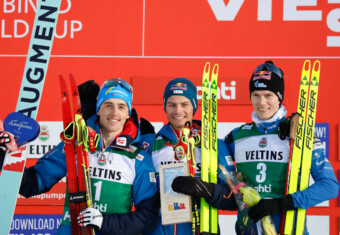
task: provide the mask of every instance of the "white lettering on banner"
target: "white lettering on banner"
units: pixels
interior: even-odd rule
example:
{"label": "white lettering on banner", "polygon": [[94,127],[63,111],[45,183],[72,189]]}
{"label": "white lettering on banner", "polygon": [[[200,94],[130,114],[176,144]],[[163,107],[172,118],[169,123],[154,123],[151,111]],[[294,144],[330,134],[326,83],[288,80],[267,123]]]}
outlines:
{"label": "white lettering on banner", "polygon": [[297,7],[306,6],[316,6],[317,4],[317,0],[306,0],[302,1],[290,0],[286,0],[284,1],[283,14],[283,20],[290,21],[321,21],[322,19],[322,14],[321,10],[297,10]]}
{"label": "white lettering on banner", "polygon": [[[327,17],[327,24],[330,30],[331,30],[338,33],[340,32],[340,9],[335,9],[331,11],[330,12]],[[328,36],[327,39],[327,46],[330,47],[340,47],[340,36]],[[338,0],[338,3],[340,3],[340,0]]]}
{"label": "white lettering on banner", "polygon": [[[318,9],[312,10],[298,10],[299,7],[313,7],[317,8],[317,0],[283,0],[283,21],[322,21],[322,10]],[[219,21],[234,21],[242,6],[245,0],[231,0],[227,3],[223,0],[207,0],[218,22]],[[272,0],[258,0],[257,21],[272,21]],[[329,12],[327,16],[327,27],[331,30],[337,33],[340,33],[340,9],[334,9]],[[331,35],[333,36],[327,36],[327,47],[340,47],[340,36]],[[328,4],[340,3],[340,0],[328,0]]]}
{"label": "white lettering on banner", "polygon": [[243,4],[244,0],[230,0],[227,5],[225,4],[224,0],[208,0],[208,2],[214,13],[218,21],[233,21],[235,18],[240,9]]}
{"label": "white lettering on banner", "polygon": [[[37,199],[44,200],[45,198],[48,199],[58,199],[59,201],[63,201],[65,198],[65,194],[63,193],[46,193],[42,194],[30,197],[30,199]],[[18,194],[17,198],[20,199],[20,198],[22,199],[26,197],[24,197],[19,194]]]}
{"label": "white lettering on banner", "polygon": [[74,38],[74,34],[75,32],[79,32],[82,28],[82,22],[80,21],[72,20],[71,19],[70,24],[68,27],[68,22],[66,19],[64,22],[64,29],[62,34],[60,35],[58,35],[58,29],[56,30],[55,35],[56,38],[65,38],[67,35],[67,29],[70,28],[70,38]]}
{"label": "white lettering on banner", "polygon": [[[232,86],[226,86],[225,82],[221,82],[217,89],[217,97],[218,99],[231,100],[235,100],[236,98],[236,83],[235,81],[231,81],[230,84]],[[202,99],[202,86],[197,86],[197,90],[198,94],[197,95],[197,99],[200,100]],[[210,82],[209,85],[210,87]]]}
{"label": "white lettering on banner", "polygon": [[[1,38],[22,38],[28,36],[30,31],[29,24],[25,20],[21,19],[1,19]],[[37,1],[29,0],[3,0],[3,13],[6,14],[26,14],[31,11],[36,12],[36,7]],[[64,23],[58,23],[56,31],[54,36],[57,38],[65,38],[69,35],[70,38],[75,38],[75,33],[82,30],[83,26],[82,22],[78,20],[64,20]],[[64,14],[70,11],[72,5],[71,0],[66,0],[62,5],[66,9],[60,9],[59,14]],[[1,16],[7,16],[3,15]]]}
{"label": "white lettering on banner", "polygon": [[[37,0],[36,1],[30,0],[3,0],[3,13],[28,13],[29,9],[29,8],[35,12],[36,12],[36,8]],[[68,12],[71,8],[71,0],[64,0],[63,2],[63,6],[66,1],[66,9],[64,10],[60,8],[59,13],[59,14],[63,14]]]}
{"label": "white lettering on banner", "polygon": [[21,230],[48,230],[55,229],[56,227],[56,222],[55,220],[51,218],[47,219],[37,219],[33,218],[35,219],[14,219],[11,224],[11,231],[12,229]]}

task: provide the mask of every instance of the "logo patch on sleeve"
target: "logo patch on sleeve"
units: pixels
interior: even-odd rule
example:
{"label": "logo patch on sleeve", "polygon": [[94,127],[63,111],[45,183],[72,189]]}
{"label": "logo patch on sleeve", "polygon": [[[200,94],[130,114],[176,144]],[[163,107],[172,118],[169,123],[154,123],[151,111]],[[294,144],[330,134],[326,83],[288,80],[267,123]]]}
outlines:
{"label": "logo patch on sleeve", "polygon": [[143,161],[144,157],[144,156],[139,154],[136,156],[136,160],[137,159],[141,161]]}
{"label": "logo patch on sleeve", "polygon": [[231,156],[226,156],[225,158],[228,165],[234,165],[234,162]]}
{"label": "logo patch on sleeve", "polygon": [[147,150],[149,147],[149,143],[145,142],[144,141],[141,147],[144,151],[148,151]]}
{"label": "logo patch on sleeve", "polygon": [[156,183],[156,177],[154,172],[150,172],[149,174],[150,178],[150,182]]}

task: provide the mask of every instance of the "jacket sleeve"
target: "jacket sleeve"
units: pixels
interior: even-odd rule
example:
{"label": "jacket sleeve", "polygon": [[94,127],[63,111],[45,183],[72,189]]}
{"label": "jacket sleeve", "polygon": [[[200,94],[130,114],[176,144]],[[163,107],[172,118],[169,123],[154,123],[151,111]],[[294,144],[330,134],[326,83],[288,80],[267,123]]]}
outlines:
{"label": "jacket sleeve", "polygon": [[315,137],[314,142],[312,157],[311,174],[315,183],[310,186],[306,189],[292,194],[295,207],[306,209],[314,206],[324,201],[337,197],[339,188],[337,180],[335,176],[333,168],[328,160],[325,155],[325,150],[321,143],[319,139]]}
{"label": "jacket sleeve", "polygon": [[152,231],[157,224],[159,217],[160,200],[157,191],[156,180],[153,166],[151,158],[145,151],[141,151],[137,157],[135,166],[136,174],[133,187],[133,202],[135,207],[135,211],[123,214],[104,214],[102,227],[98,232],[105,234],[127,234],[125,235],[134,234],[139,234]]}
{"label": "jacket sleeve", "polygon": [[58,182],[66,175],[66,159],[65,154],[63,151],[64,143],[61,142],[54,148],[37,161],[35,165],[27,169],[25,169],[19,192],[23,197],[29,197],[47,192]]}

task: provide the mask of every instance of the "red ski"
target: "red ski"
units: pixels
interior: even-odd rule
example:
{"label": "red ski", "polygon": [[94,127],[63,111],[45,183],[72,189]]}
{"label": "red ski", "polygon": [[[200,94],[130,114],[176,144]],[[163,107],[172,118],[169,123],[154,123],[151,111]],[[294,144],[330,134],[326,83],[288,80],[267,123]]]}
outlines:
{"label": "red ski", "polygon": [[[72,106],[66,82],[63,76],[59,75],[60,84],[61,90],[63,115],[64,131],[61,135],[61,138],[65,145],[67,172],[67,179],[71,225],[72,234],[82,235],[95,234],[94,229],[92,228],[84,228],[79,226],[77,222],[77,217],[81,211],[88,207],[92,207],[92,200],[90,179],[88,170],[89,168],[87,152],[88,148],[88,139],[97,139],[94,131],[86,126],[85,122],[82,118],[80,110],[80,103],[78,91],[75,79],[71,74],[70,79],[72,99]],[[94,151],[95,147],[91,149]]]}

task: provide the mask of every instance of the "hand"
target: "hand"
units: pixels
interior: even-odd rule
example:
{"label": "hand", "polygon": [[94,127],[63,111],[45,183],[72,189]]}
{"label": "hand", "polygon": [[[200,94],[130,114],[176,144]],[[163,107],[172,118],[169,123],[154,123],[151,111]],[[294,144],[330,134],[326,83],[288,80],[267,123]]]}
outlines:
{"label": "hand", "polygon": [[278,135],[281,140],[285,140],[287,138],[285,137],[290,137],[290,132],[293,131],[297,132],[296,131],[295,129],[291,130],[292,123],[293,121],[293,127],[297,125],[299,118],[300,117],[295,117],[296,115],[300,116],[300,114],[298,113],[292,113],[292,115],[288,117],[284,120],[279,123],[278,128]]}
{"label": "hand", "polygon": [[98,230],[101,228],[103,220],[103,216],[100,212],[99,210],[92,208],[86,208],[85,210],[81,211],[78,217],[77,218],[78,224],[83,227],[92,226],[96,229]]}
{"label": "hand", "polygon": [[98,84],[93,80],[90,80],[83,83],[78,86],[79,96],[81,103],[84,104],[96,103],[98,94],[100,89]]}
{"label": "hand", "polygon": [[0,148],[2,148],[5,152],[6,150],[6,148],[12,151],[17,151],[17,145],[13,135],[8,132],[4,131],[0,131]]}
{"label": "hand", "polygon": [[188,195],[193,196],[198,198],[203,197],[207,199],[211,198],[213,194],[214,188],[213,184],[202,181],[200,178],[194,178],[190,176],[178,176],[173,181],[171,186],[174,191]]}
{"label": "hand", "polygon": [[152,124],[147,120],[143,118],[140,118],[140,125],[141,135],[147,134],[149,133],[154,134],[155,132],[155,130]]}
{"label": "hand", "polygon": [[10,143],[9,142],[11,141],[10,136],[11,135],[7,132],[5,131],[1,131],[3,132],[0,132],[0,144]]}
{"label": "hand", "polygon": [[266,199],[261,199],[258,204],[257,204],[252,207],[250,207],[248,214],[251,219],[255,222],[256,222],[266,216],[287,211],[288,210],[293,210],[294,208],[294,204],[292,196],[289,194],[285,196],[280,198]]}

